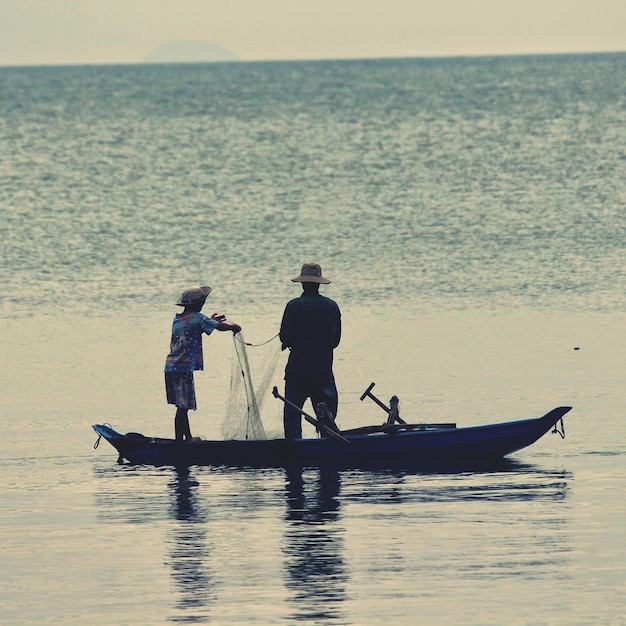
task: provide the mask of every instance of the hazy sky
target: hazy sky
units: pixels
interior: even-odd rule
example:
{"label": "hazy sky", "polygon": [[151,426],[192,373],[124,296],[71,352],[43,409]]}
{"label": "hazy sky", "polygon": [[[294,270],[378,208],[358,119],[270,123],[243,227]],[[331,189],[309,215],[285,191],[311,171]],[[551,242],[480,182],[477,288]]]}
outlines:
{"label": "hazy sky", "polygon": [[243,60],[435,56],[569,52],[626,51],[626,0],[0,0],[0,65],[124,63],[140,62],[157,47],[168,41],[203,40],[228,48]]}

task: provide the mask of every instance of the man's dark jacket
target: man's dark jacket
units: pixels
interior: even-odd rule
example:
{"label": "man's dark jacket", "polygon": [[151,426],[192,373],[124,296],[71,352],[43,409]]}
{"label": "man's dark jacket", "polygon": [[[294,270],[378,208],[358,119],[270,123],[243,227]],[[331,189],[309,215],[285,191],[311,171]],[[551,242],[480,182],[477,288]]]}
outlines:
{"label": "man's dark jacket", "polygon": [[341,336],[341,314],[336,302],[318,293],[304,293],[300,296],[288,302],[283,315],[280,332],[280,338],[283,346],[291,349],[285,372],[285,380],[296,380],[304,384],[322,387],[334,380],[332,368],[333,364],[333,350],[338,346]]}

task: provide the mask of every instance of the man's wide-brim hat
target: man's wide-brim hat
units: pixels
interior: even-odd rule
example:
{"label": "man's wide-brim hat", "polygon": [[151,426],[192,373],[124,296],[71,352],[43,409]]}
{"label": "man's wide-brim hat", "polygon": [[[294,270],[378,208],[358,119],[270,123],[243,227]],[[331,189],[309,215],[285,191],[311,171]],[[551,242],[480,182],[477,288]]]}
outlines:
{"label": "man's wide-brim hat", "polygon": [[195,286],[185,290],[182,294],[180,298],[175,305],[184,306],[195,304],[199,302],[203,302],[211,292],[212,288],[209,286]]}
{"label": "man's wide-brim hat", "polygon": [[302,267],[300,275],[291,279],[294,282],[307,282],[323,284],[328,284],[332,282],[322,276],[322,270],[320,265],[315,263],[305,263]]}

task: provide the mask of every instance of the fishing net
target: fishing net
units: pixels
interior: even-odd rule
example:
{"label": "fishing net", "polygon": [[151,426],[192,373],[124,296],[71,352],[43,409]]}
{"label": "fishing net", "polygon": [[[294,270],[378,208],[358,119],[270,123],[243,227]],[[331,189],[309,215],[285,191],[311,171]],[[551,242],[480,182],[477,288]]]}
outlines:
{"label": "fishing net", "polygon": [[[246,343],[241,332],[234,336],[234,343],[236,355],[232,365],[229,398],[227,404],[225,417],[222,426],[222,433],[225,440],[255,440],[268,438],[261,418],[261,413],[280,355],[280,343],[276,340],[271,340],[258,346],[253,346],[255,354],[254,365],[257,367],[251,368],[247,347],[251,345]],[[253,385],[251,370],[255,369],[255,384]]]}

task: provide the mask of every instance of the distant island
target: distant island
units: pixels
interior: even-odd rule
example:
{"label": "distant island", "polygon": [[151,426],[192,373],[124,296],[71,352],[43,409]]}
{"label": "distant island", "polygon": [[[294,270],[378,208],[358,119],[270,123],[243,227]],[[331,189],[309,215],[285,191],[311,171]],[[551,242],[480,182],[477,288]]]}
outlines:
{"label": "distant island", "polygon": [[144,58],[144,63],[184,63],[207,62],[236,61],[240,59],[237,55],[229,50],[215,44],[203,41],[176,41],[164,43]]}

